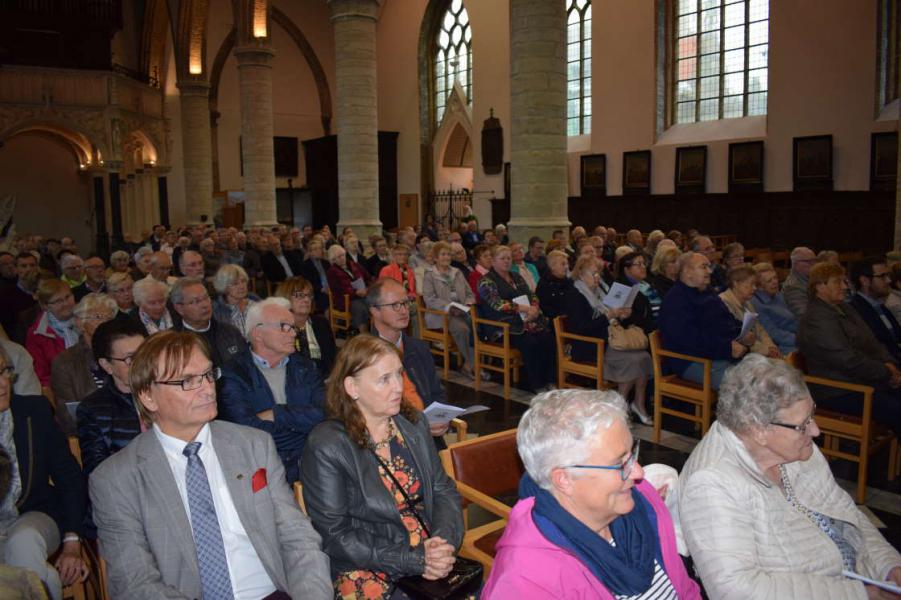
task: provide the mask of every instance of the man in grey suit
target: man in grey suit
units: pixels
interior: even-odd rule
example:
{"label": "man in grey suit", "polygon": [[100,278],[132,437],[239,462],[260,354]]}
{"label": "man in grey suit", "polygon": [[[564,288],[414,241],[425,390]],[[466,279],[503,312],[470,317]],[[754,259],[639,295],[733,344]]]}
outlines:
{"label": "man in grey suit", "polygon": [[133,356],[130,372],[131,388],[148,429],[122,450],[103,462],[90,476],[90,494],[103,558],[107,561],[109,590],[114,599],[188,598],[209,600],[280,599],[330,599],[334,595],[327,556],[321,551],[321,539],[295,503],[285,481],[284,468],[269,433],[212,419],[217,415],[214,381],[220,376],[203,344],[191,333],[168,331],[149,337]]}

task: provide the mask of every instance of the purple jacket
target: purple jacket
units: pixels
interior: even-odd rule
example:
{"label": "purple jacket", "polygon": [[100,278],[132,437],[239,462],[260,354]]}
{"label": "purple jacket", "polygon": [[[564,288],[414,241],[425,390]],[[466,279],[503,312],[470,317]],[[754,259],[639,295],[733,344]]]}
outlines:
{"label": "purple jacket", "polygon": [[[497,554],[481,597],[485,600],[528,600],[551,599],[585,600],[592,599],[613,600],[613,596],[583,563],[571,553],[553,544],[542,535],[531,517],[535,498],[520,500],[514,507],[504,533],[497,545]],[[637,484],[637,488],[651,504],[655,510],[662,550],[663,566],[681,600],[701,600],[699,587],[688,575],[677,552],[673,524],[667,508],[656,491],[649,483],[643,481]]]}

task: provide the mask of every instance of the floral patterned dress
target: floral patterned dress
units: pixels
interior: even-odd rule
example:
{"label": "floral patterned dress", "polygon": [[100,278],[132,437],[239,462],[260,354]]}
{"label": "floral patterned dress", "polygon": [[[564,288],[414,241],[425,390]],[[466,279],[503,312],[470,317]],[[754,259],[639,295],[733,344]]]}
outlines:
{"label": "floral patterned dress", "polygon": [[[384,572],[364,570],[355,570],[340,574],[335,581],[336,598],[340,600],[375,600],[389,597],[394,590],[394,586]],[[386,462],[396,480],[401,485],[417,511],[424,519],[425,509],[422,493],[422,483],[416,471],[414,460],[401,433],[398,429],[389,444],[391,458]],[[402,522],[408,532],[410,548],[421,544],[425,538],[423,530],[413,511],[408,506],[403,494],[398,490],[395,484],[385,471],[384,467],[380,465],[379,472],[382,482],[394,498]]]}

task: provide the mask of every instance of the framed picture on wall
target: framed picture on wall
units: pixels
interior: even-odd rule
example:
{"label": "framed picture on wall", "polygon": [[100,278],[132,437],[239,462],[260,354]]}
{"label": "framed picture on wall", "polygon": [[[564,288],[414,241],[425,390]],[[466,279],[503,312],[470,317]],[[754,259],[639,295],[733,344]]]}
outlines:
{"label": "framed picture on wall", "polygon": [[676,153],[675,174],[675,193],[704,193],[706,181],[706,166],[707,150],[706,146],[677,147]]}
{"label": "framed picture on wall", "polygon": [[895,191],[897,184],[898,148],[898,132],[880,132],[871,134],[870,181],[870,190],[875,191]]}
{"label": "framed picture on wall", "polygon": [[729,171],[728,186],[729,192],[763,192],[763,167],[764,141],[753,141],[729,144],[729,152],[728,167]]}
{"label": "framed picture on wall", "polygon": [[651,188],[651,150],[623,152],[623,195],[640,194],[650,194]]}
{"label": "framed picture on wall", "polygon": [[606,154],[595,154],[593,155],[582,155],[580,158],[580,168],[581,196],[602,196],[606,194]]}
{"label": "framed picture on wall", "polygon": [[818,136],[797,137],[793,139],[793,174],[794,190],[798,191],[809,190],[833,190],[833,168],[832,135],[821,135]]}

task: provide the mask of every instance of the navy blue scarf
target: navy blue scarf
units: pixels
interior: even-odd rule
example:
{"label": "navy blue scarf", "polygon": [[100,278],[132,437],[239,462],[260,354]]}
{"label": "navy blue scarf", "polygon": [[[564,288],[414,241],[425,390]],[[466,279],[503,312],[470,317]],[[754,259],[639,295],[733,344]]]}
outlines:
{"label": "navy blue scarf", "polygon": [[633,488],[632,492],[635,508],[630,512],[615,519],[610,525],[610,530],[616,545],[611,544],[564,509],[549,492],[540,488],[526,473],[520,483],[520,498],[535,496],[533,519],[541,533],[551,542],[574,553],[608,590],[615,595],[636,595],[646,592],[652,584],[654,572],[654,558],[663,565],[653,508],[638,490]]}

